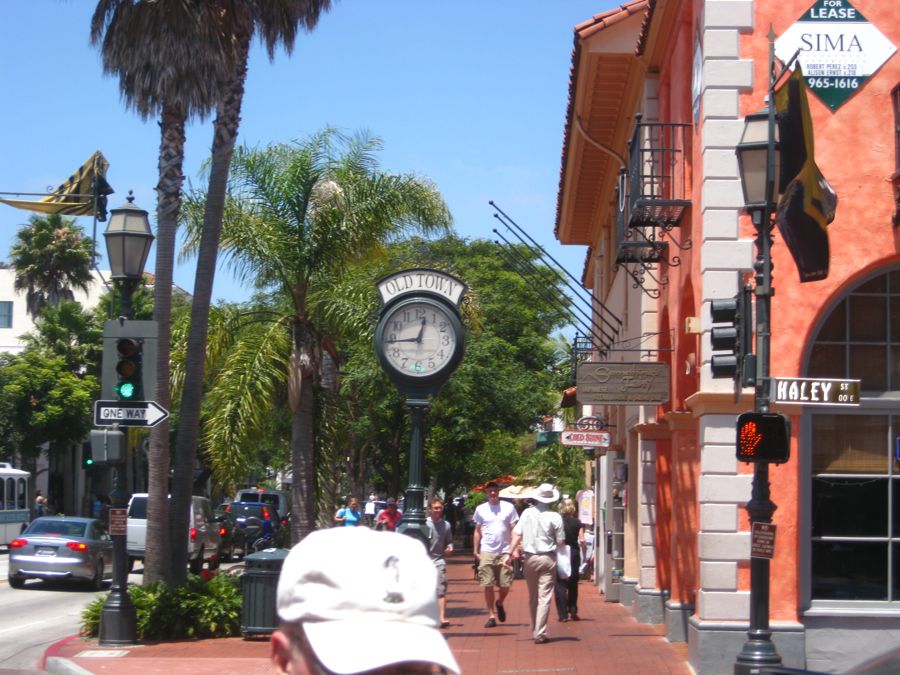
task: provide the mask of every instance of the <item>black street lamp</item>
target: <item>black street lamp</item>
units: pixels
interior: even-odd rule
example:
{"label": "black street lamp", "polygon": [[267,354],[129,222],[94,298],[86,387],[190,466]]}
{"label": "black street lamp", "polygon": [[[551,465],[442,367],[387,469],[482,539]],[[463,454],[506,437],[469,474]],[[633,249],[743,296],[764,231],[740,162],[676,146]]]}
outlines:
{"label": "black street lamp", "polygon": [[[129,192],[128,203],[116,209],[111,209],[108,227],[104,234],[106,239],[112,278],[120,288],[122,299],[122,317],[127,320],[132,318],[131,297],[142,280],[145,263],[154,237],[151,232],[147,212],[133,204],[133,194]],[[136,612],[128,593],[127,546],[127,535],[123,533],[111,533],[113,544],[113,580],[109,595],[101,611],[99,631],[99,645],[110,646],[133,644],[136,640]],[[122,484],[122,464],[120,460],[113,468],[114,486],[110,496],[111,510],[121,514],[127,506],[129,494]]]}
{"label": "black street lamp", "polygon": [[[769,104],[764,110],[746,116],[744,130],[736,151],[746,210],[750,215],[756,231],[755,289],[756,372],[754,410],[759,413],[768,413],[770,405],[769,395],[772,279],[772,265],[771,253],[774,205],[778,183],[779,157],[778,131],[772,98],[774,82],[774,33],[770,28],[769,41]],[[734,670],[735,675],[751,675],[764,667],[781,665],[782,661],[772,641],[769,623],[770,563],[768,558],[753,556],[750,561],[750,623],[746,641],[735,663]],[[768,462],[756,461],[754,465],[751,500],[745,505],[751,522],[771,523],[776,506],[770,499]]]}
{"label": "black street lamp", "polygon": [[112,280],[119,284],[122,296],[122,316],[131,319],[131,297],[142,280],[144,268],[154,237],[151,231],[147,212],[134,204],[133,192],[129,191],[126,204],[111,210],[108,226],[104,234],[106,241]]}

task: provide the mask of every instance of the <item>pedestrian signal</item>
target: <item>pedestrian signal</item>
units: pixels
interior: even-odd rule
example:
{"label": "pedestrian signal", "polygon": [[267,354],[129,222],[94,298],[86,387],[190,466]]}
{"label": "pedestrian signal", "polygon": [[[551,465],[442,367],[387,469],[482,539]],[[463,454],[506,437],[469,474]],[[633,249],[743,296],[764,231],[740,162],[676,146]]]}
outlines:
{"label": "pedestrian signal", "polygon": [[737,441],[736,456],[739,461],[750,462],[783,463],[789,461],[790,451],[790,423],[788,418],[781,414],[753,412],[749,412],[738,415],[737,424]]}

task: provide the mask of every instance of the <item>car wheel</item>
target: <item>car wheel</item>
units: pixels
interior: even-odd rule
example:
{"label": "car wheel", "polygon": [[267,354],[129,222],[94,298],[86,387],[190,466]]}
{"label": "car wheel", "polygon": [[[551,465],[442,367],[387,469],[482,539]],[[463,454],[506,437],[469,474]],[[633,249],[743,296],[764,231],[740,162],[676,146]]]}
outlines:
{"label": "car wheel", "polygon": [[234,545],[232,542],[227,549],[223,548],[221,552],[220,559],[224,562],[232,562],[234,559]]}
{"label": "car wheel", "polygon": [[102,559],[99,559],[96,565],[94,575],[90,582],[90,586],[92,590],[99,591],[103,590],[104,578],[104,563]]}
{"label": "car wheel", "polygon": [[202,568],[203,562],[203,556],[204,552],[202,547],[197,556],[193,559],[189,561],[189,569],[190,573],[195,574],[199,574]]}
{"label": "car wheel", "polygon": [[127,561],[127,573],[130,574],[132,573],[136,559],[131,557],[129,557]]}
{"label": "car wheel", "polygon": [[8,582],[11,588],[20,589],[24,587],[25,583],[25,579],[21,578],[17,576],[8,576]]}

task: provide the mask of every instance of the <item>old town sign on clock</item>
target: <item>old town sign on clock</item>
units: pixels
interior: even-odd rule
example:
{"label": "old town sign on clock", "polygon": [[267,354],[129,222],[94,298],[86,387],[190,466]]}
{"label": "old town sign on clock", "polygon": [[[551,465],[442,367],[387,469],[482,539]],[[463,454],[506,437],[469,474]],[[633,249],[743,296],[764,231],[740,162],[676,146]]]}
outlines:
{"label": "old town sign on clock", "polygon": [[818,0],[775,41],[775,55],[786,64],[799,49],[798,60],[801,64],[806,84],[821,100],[833,110],[837,109],[861,87],[896,51],[896,47],[847,0]]}

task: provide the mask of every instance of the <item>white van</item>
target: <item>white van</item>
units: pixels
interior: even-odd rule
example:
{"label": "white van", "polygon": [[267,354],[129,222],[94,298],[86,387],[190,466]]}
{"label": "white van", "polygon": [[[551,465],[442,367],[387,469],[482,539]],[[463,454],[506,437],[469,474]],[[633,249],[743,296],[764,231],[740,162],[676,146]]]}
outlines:
{"label": "white van", "polygon": [[[192,496],[190,512],[190,524],[188,543],[188,559],[191,573],[198,574],[205,560],[210,570],[215,569],[219,566],[219,550],[221,540],[218,523],[215,519],[210,502],[206,497]],[[143,560],[145,553],[147,521],[147,503],[148,495],[144,493],[137,493],[132,496],[128,506],[127,537],[128,570],[131,570],[136,560]]]}

